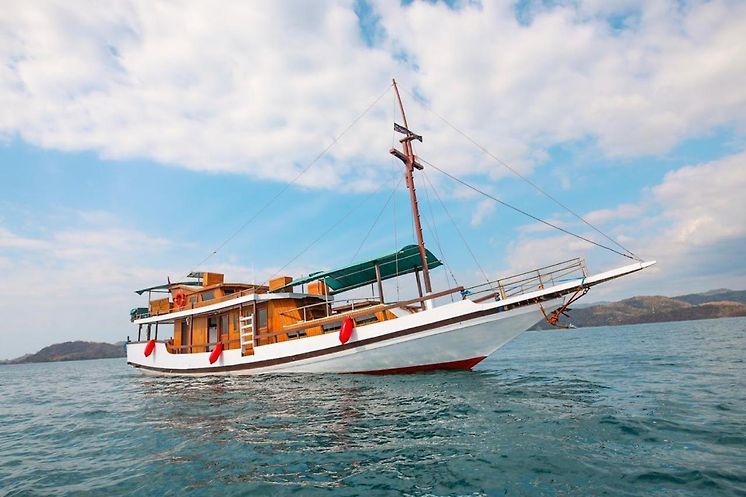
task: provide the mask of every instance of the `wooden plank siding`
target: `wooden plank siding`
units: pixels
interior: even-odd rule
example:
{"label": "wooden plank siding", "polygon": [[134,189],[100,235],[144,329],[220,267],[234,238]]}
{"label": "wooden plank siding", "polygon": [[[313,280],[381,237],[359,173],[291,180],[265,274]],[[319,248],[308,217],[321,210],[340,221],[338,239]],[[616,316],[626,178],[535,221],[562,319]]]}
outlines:
{"label": "wooden plank siding", "polygon": [[[255,327],[255,342],[258,346],[324,334],[324,325],[337,324],[348,316],[362,320],[361,324],[397,318],[390,309],[397,305],[371,303],[366,307],[328,316],[330,304],[321,302],[317,298],[309,297],[297,299],[284,298],[256,304]],[[245,305],[210,315],[196,316],[191,317],[191,327],[187,325],[186,341],[182,339],[182,324],[189,321],[184,318],[174,319],[173,336],[168,345],[171,353],[199,353],[208,351],[208,319],[216,319],[218,324],[218,341],[222,342],[227,350],[240,349],[241,320],[240,316],[251,316],[254,312],[254,304]],[[266,326],[260,327],[259,319],[262,309],[266,310]],[[244,352],[249,354],[253,353],[253,346],[249,345]],[[326,332],[334,331],[334,326]]]}
{"label": "wooden plank siding", "polygon": [[192,352],[198,353],[199,352],[206,352],[207,350],[206,343],[207,345],[207,317],[203,316],[201,317],[193,317],[192,342]]}
{"label": "wooden plank siding", "polygon": [[240,333],[239,310],[235,309],[228,312],[228,317],[229,329],[227,338],[225,337],[221,337],[225,342],[226,338],[229,342],[226,348],[229,349],[236,349],[240,348]]}
{"label": "wooden plank siding", "polygon": [[182,347],[184,345],[181,340],[181,328],[183,320],[181,319],[175,319],[173,327],[173,334],[172,343],[175,350],[179,350],[178,347]]}

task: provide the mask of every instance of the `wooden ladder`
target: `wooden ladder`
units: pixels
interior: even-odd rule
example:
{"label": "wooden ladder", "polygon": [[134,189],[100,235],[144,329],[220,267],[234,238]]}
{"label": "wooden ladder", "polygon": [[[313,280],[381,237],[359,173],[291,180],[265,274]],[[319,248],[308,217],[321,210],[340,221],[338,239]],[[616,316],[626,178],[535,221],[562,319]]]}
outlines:
{"label": "wooden ladder", "polygon": [[240,322],[240,342],[242,353],[242,355],[254,355],[254,318],[253,314],[246,316],[242,316],[239,318]]}

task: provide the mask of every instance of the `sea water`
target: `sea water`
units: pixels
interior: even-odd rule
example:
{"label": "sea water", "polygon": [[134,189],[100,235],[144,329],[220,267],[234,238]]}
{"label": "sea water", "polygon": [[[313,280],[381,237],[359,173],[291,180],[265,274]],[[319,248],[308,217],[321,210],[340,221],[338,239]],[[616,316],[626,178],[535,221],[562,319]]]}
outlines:
{"label": "sea water", "polygon": [[279,375],[233,378],[150,378],[127,366],[124,359],[0,366],[0,495],[188,495],[450,495],[630,495],[746,495],[746,319],[717,320],[525,333],[470,372],[442,372],[401,376]]}

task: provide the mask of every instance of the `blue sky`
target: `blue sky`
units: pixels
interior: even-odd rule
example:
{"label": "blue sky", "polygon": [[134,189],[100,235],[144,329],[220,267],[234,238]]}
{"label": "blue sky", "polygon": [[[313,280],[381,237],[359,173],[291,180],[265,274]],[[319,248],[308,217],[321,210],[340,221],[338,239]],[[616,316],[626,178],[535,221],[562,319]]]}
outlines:
{"label": "blue sky", "polygon": [[[429,108],[646,260],[658,259],[656,269],[591,291],[588,302],[644,294],[673,295],[722,287],[746,288],[743,254],[746,247],[746,141],[746,52],[742,36],[746,7],[741,2],[553,2],[321,2],[299,9],[291,3],[235,4],[218,13],[188,0],[166,6],[118,3],[111,8],[77,8],[55,4],[16,5],[0,14],[0,150],[0,310],[7,318],[0,358],[14,357],[60,341],[74,339],[117,341],[133,333],[127,319],[128,308],[143,303],[131,290],[181,277],[192,269],[225,271],[230,280],[263,280],[279,271],[295,276],[393,250],[413,240],[402,183],[368,237],[364,239],[400,177],[402,167],[388,154],[396,112],[390,81],[395,76],[401,85],[411,127],[426,137],[416,152],[434,164],[527,211],[579,233],[601,239],[463,138]],[[416,178],[430,249],[442,252],[461,284],[479,283],[481,274],[459,237],[463,236],[489,276],[505,275],[580,255],[597,271],[627,263],[625,259],[550,231],[455,184],[430,168],[426,173],[460,229],[458,234],[423,175]],[[263,205],[280,191],[378,97],[377,103],[261,217],[231,237]],[[231,240],[202,266],[195,266],[230,236]],[[438,287],[446,285],[443,269],[433,278]],[[306,251],[307,245],[329,229],[329,233]]]}

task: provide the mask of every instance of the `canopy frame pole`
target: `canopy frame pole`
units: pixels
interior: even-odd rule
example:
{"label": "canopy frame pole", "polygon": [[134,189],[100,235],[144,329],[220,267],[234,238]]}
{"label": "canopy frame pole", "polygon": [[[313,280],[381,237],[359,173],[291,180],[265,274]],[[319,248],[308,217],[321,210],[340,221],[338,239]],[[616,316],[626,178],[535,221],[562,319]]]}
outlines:
{"label": "canopy frame pole", "polygon": [[390,153],[404,162],[405,166],[405,174],[407,187],[410,193],[410,200],[412,213],[422,266],[423,277],[426,293],[432,293],[432,289],[420,217],[414,182],[413,173],[414,168],[422,169],[423,166],[416,162],[412,144],[413,140],[422,138],[409,131],[408,125],[402,101],[396,81],[393,79],[393,85],[406,131],[406,136],[400,140],[404,149],[404,154],[395,149],[391,149]]}
{"label": "canopy frame pole", "polygon": [[190,316],[189,319],[189,348],[187,349],[191,354],[193,351],[194,344],[193,334],[193,330],[194,316]]}
{"label": "canopy frame pole", "polygon": [[384,298],[382,280],[380,267],[380,263],[376,260],[375,266],[376,280],[377,282],[379,298],[381,303],[384,303]]}
{"label": "canopy frame pole", "polygon": [[327,283],[327,279],[326,276],[323,280],[324,288],[325,304],[326,316],[329,317],[330,313],[329,294],[329,288]]}
{"label": "canopy frame pole", "polygon": [[[419,274],[419,270],[415,268],[415,271],[414,271],[417,287],[419,298],[422,298],[423,296],[422,286]],[[420,308],[424,310],[424,303],[420,301]]]}

